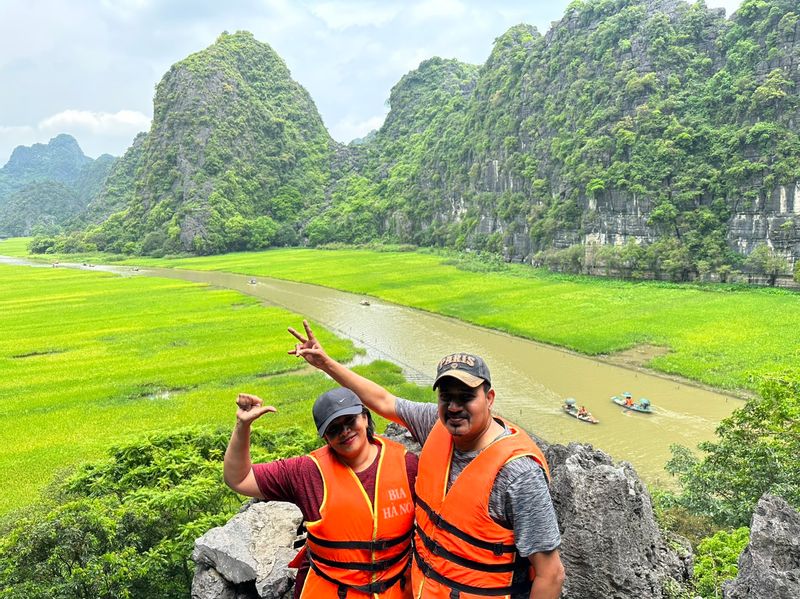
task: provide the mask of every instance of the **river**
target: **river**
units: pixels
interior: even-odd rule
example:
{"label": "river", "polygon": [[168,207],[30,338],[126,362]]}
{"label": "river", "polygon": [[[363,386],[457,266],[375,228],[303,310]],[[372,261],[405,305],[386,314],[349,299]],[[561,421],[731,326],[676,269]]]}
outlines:
{"label": "river", "polygon": [[[362,305],[364,297],[318,286],[221,272],[98,266],[97,270],[180,279],[236,290],[301,315],[352,341],[366,352],[359,360],[385,359],[398,364],[408,379],[428,386],[432,381],[438,359],[452,352],[477,353],[489,364],[496,393],[496,411],[548,441],[562,443],[574,441],[588,443],[611,454],[616,459],[628,460],[648,483],[673,486],[664,469],[671,443],[695,448],[699,442],[712,439],[717,424],[743,403],[741,399],[668,378],[595,360],[560,349],[467,324],[460,321],[369,298],[369,305]],[[654,407],[653,415],[628,412],[610,402],[610,397],[629,390],[635,398],[649,397]],[[585,405],[600,422],[597,426],[581,422],[560,411],[564,398],[574,397],[579,405]],[[294,327],[303,330],[299,319]]]}

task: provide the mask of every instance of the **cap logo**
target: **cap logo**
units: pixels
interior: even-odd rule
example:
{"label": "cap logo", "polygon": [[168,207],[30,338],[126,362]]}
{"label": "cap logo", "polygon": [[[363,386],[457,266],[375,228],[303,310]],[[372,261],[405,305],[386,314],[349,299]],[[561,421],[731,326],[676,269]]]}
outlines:
{"label": "cap logo", "polygon": [[445,357],[438,364],[437,368],[440,369],[450,364],[452,368],[458,368],[460,363],[470,367],[475,367],[475,360],[473,356],[466,354],[454,354]]}

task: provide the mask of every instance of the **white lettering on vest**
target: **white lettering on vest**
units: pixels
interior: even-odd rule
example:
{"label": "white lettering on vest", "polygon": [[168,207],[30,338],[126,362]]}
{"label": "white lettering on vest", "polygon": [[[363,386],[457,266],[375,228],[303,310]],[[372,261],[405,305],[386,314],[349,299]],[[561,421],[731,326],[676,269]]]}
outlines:
{"label": "white lettering on vest", "polygon": [[405,499],[407,496],[403,487],[395,489],[389,489],[388,492],[389,500],[394,501],[401,499]]}

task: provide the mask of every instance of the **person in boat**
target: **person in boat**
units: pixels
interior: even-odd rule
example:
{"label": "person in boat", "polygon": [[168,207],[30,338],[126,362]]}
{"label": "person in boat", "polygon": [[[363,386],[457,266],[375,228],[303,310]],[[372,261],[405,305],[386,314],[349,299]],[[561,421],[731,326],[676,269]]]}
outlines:
{"label": "person in boat", "polygon": [[589,417],[590,415],[587,409],[583,405],[579,408],[577,416],[581,417]]}
{"label": "person in boat", "polygon": [[542,452],[522,429],[491,414],[495,396],[487,364],[478,356],[464,353],[451,354],[439,361],[433,386],[439,403],[414,402],[393,396],[388,390],[328,357],[305,320],[304,336],[291,327],[288,331],[299,341],[290,352],[331,376],[339,384],[354,391],[376,413],[406,427],[422,445],[416,488],[416,525],[413,544],[412,583],[415,598],[438,599],[502,596],[512,599],[558,599],[564,582],[564,570],[559,554],[560,534],[548,487],[549,470]]}
{"label": "person in boat", "polygon": [[298,506],[303,516],[308,534],[305,547],[291,565],[299,566],[293,598],[347,597],[351,599],[411,599],[410,568],[410,550],[414,516],[414,486],[419,458],[398,443],[376,436],[371,414],[357,395],[348,389],[336,388],[318,396],[312,411],[318,433],[327,445],[307,455],[252,465],[250,457],[250,430],[254,420],[277,410],[255,395],[240,393],[237,398],[236,422],[224,458],[224,479],[227,485],[240,494],[270,501],[288,501]]}
{"label": "person in boat", "polygon": [[630,407],[634,406],[634,402],[631,396],[630,395],[626,395],[628,396],[625,396],[625,406]]}

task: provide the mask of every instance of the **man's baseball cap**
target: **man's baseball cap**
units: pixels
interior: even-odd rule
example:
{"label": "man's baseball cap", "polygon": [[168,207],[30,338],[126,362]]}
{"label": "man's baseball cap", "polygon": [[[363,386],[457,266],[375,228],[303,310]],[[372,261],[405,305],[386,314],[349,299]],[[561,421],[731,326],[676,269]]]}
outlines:
{"label": "man's baseball cap", "polygon": [[352,391],[346,388],[339,387],[326,392],[319,396],[315,402],[312,411],[314,420],[320,437],[324,436],[325,432],[332,421],[341,416],[352,415],[356,415],[362,413],[364,406],[359,397]]}
{"label": "man's baseball cap", "polygon": [[436,389],[443,377],[452,377],[461,381],[470,387],[477,387],[485,382],[491,384],[491,376],[488,367],[481,357],[475,355],[462,353],[457,353],[446,356],[438,363],[436,378],[433,384],[433,389]]}

